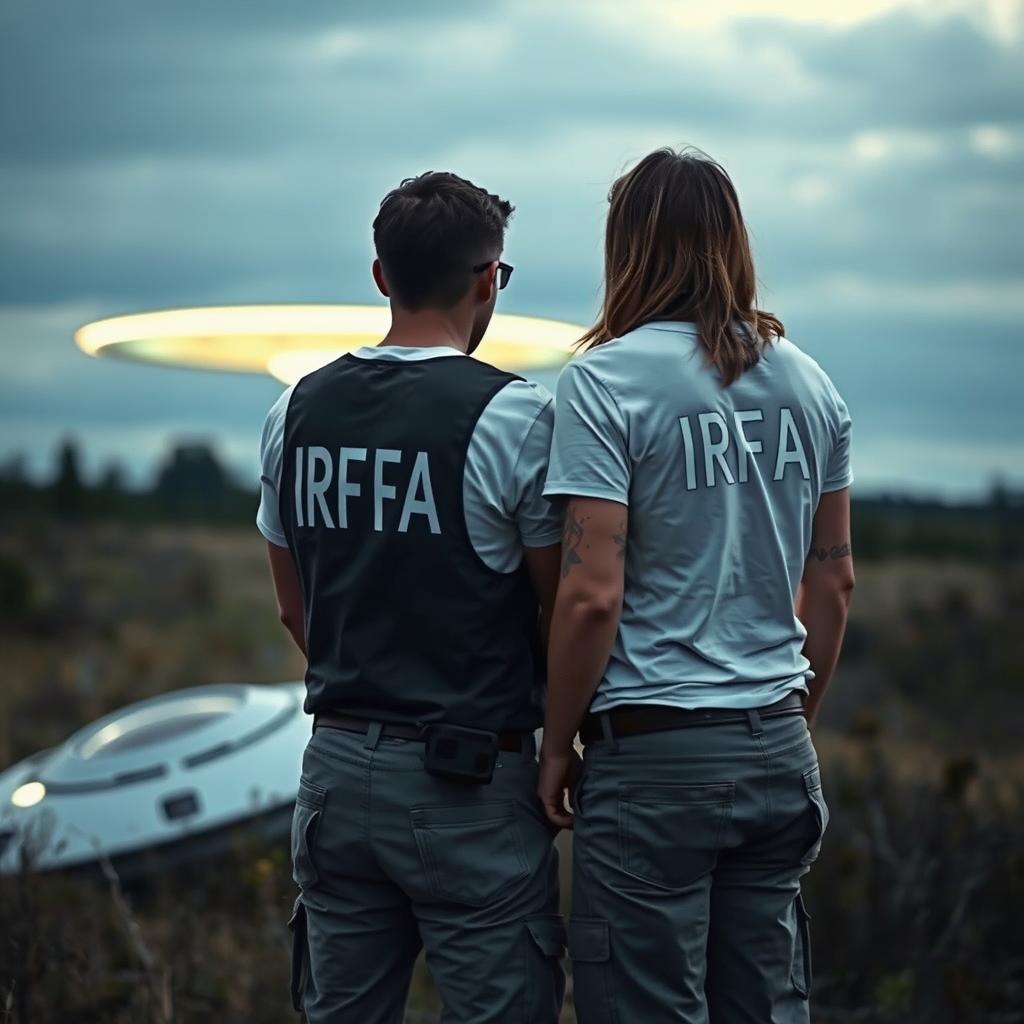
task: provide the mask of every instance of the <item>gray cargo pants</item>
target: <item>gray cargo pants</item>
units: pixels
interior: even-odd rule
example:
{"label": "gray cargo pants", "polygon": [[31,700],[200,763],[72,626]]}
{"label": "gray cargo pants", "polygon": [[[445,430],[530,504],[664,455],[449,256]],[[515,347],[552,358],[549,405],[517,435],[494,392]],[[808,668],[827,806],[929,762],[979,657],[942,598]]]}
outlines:
{"label": "gray cargo pants", "polygon": [[594,742],[586,747],[584,772],[576,794],[572,910],[569,926],[569,951],[573,962],[575,1003],[580,1024],[741,1024],[807,1024],[811,972],[808,919],[800,894],[800,880],[817,856],[828,819],[814,747],[802,715],[759,719],[755,712],[746,722],[709,725]]}
{"label": "gray cargo pants", "polygon": [[536,796],[537,766],[531,737],[523,753],[500,752],[492,783],[480,786],[440,780],[424,772],[422,742],[380,737],[372,726],[368,735],[317,727],[306,749],[292,831],[293,876],[301,890],[290,925],[293,930],[292,994],[311,1024],[398,1024],[402,1019],[414,962],[422,946],[444,1005],[443,1024],[556,1024],[563,997],[565,930],[558,908],[558,872],[553,829],[547,825]]}

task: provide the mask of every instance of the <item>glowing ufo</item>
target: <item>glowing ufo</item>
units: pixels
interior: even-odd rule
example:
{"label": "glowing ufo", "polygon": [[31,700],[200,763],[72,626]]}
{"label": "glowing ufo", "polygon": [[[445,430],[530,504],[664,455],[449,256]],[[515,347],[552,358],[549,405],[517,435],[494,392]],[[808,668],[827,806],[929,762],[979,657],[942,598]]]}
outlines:
{"label": "glowing ufo", "polygon": [[[288,384],[344,353],[365,345],[377,345],[391,324],[387,306],[333,305],[250,305],[177,309],[113,317],[86,324],[75,333],[76,344],[89,355],[119,357],[156,364],[270,374]],[[537,370],[558,368],[568,359],[573,344],[585,329],[567,322],[496,313],[476,354],[483,360],[507,370]]]}

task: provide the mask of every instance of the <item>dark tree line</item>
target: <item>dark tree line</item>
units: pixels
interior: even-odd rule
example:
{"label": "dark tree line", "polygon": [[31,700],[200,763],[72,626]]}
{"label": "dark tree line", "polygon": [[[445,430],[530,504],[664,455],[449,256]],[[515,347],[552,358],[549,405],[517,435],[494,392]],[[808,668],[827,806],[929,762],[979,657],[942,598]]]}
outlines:
{"label": "dark tree line", "polygon": [[23,459],[15,458],[0,470],[0,519],[10,522],[34,517],[69,522],[179,523],[184,522],[229,525],[251,522],[256,511],[254,489],[240,485],[209,445],[201,443],[176,443],[158,466],[154,481],[148,488],[127,487],[123,470],[117,463],[111,463],[91,482],[82,473],[80,449],[72,439],[61,443],[56,453],[54,474],[49,481],[34,481],[25,473]]}
{"label": "dark tree line", "polygon": [[[93,482],[83,479],[80,452],[74,441],[67,440],[58,447],[53,477],[47,482],[32,481],[24,471],[22,459],[16,458],[0,469],[0,520],[9,521],[33,517],[75,522],[177,523],[186,522],[228,526],[252,524],[257,500],[254,487],[240,485],[207,443],[176,443],[158,466],[152,486],[143,489],[127,487],[121,466],[111,462]],[[955,559],[1005,564],[1019,563],[1024,557],[1024,492],[1012,492],[997,483],[986,501],[956,504],[896,496],[854,497],[853,548],[858,559],[878,561],[899,558]]]}

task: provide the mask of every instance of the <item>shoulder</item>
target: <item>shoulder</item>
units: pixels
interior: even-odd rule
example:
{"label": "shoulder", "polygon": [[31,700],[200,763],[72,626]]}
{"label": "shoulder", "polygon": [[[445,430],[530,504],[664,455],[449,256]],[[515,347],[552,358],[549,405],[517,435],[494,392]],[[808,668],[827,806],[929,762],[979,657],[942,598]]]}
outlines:
{"label": "shoulder", "polygon": [[768,350],[769,358],[782,363],[799,372],[810,383],[817,385],[827,391],[835,391],[834,385],[823,367],[810,355],[788,338],[782,336],[772,342]]}
{"label": "shoulder", "polygon": [[522,441],[538,421],[548,422],[553,416],[553,395],[539,383],[513,378],[493,396],[481,414],[476,430],[500,437],[503,443],[512,444]]}
{"label": "shoulder", "polygon": [[617,375],[619,367],[628,356],[627,347],[632,348],[642,338],[646,328],[640,327],[621,336],[588,348],[574,357],[566,367],[564,373],[586,375],[599,380],[604,377]]}
{"label": "shoulder", "polygon": [[617,404],[627,390],[629,379],[622,357],[621,339],[616,339],[599,345],[576,356],[564,367],[559,376],[557,386],[557,403],[592,402]]}
{"label": "shoulder", "polygon": [[491,399],[477,420],[467,452],[465,468],[465,492],[468,523],[480,505],[499,512],[503,518],[514,517],[524,491],[535,477],[542,478],[547,462],[553,430],[553,397],[541,384],[514,379],[501,388]]}
{"label": "shoulder", "polygon": [[466,480],[470,487],[483,492],[486,504],[502,509],[509,506],[504,497],[518,492],[524,476],[528,476],[535,471],[534,462],[547,460],[553,428],[553,399],[541,385],[514,379],[494,395],[478,419],[467,451]]}
{"label": "shoulder", "polygon": [[804,382],[810,396],[818,402],[831,418],[841,421],[849,417],[846,404],[828,373],[816,360],[787,338],[781,337],[772,344],[769,358],[784,365]]}
{"label": "shoulder", "polygon": [[268,419],[275,417],[283,417],[287,411],[290,400],[297,386],[297,382],[286,387],[272,405],[268,413]]}
{"label": "shoulder", "polygon": [[667,325],[644,324],[620,336],[590,347],[573,358],[564,369],[559,381],[559,394],[564,384],[566,389],[579,388],[601,389],[617,401],[627,399],[636,389],[640,378],[647,380],[661,375],[670,365],[677,370],[679,351],[690,352],[695,340],[692,332]]}
{"label": "shoulder", "polygon": [[826,377],[823,369],[817,361],[790,339],[784,336],[779,336],[770,343],[767,350],[773,358],[787,363],[803,370],[807,373],[820,379]]}
{"label": "shoulder", "polygon": [[517,378],[513,379],[494,395],[486,411],[496,410],[510,414],[534,418],[554,401],[552,394],[540,383]]}
{"label": "shoulder", "polygon": [[263,429],[262,446],[264,450],[271,444],[279,443],[283,434],[289,405],[296,386],[293,384],[284,390],[271,407],[266,416]]}

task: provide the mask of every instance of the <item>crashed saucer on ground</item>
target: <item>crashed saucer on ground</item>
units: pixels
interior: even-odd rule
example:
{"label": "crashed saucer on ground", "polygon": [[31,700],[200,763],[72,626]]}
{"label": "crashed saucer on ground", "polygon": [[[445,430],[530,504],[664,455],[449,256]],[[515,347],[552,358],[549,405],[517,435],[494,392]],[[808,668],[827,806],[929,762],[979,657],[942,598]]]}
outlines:
{"label": "crashed saucer on ground", "polygon": [[183,863],[217,855],[229,849],[239,825],[271,841],[287,836],[298,785],[303,751],[311,733],[311,718],[303,713],[304,683],[271,685],[208,685],[176,691],[133,704],[82,728],[62,744],[21,761],[0,774],[0,873],[19,871],[27,855],[33,868],[40,871],[94,867],[107,858],[126,874],[154,853],[164,863]]}

